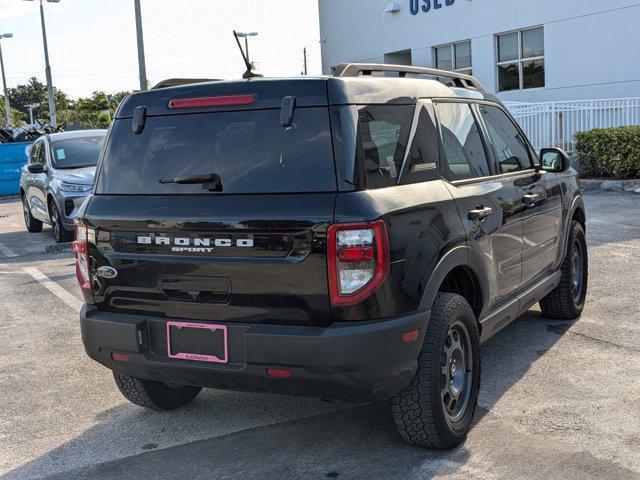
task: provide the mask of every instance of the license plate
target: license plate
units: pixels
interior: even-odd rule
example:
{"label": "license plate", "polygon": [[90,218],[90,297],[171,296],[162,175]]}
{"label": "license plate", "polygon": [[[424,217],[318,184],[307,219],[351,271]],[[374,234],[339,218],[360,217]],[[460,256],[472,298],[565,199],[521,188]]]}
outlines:
{"label": "license plate", "polygon": [[189,360],[216,363],[228,363],[227,326],[188,322],[179,322],[169,321],[167,324],[167,349],[169,358]]}

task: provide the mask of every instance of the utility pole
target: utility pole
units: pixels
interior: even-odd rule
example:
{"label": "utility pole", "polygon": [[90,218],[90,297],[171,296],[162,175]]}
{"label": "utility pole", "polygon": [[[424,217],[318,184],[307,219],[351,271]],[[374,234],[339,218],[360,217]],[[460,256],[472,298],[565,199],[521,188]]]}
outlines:
{"label": "utility pole", "polygon": [[[4,97],[5,101],[6,116],[7,122],[7,129],[12,130],[12,122],[10,102],[6,81],[3,59],[2,53],[1,42],[0,43],[0,68],[2,76]],[[13,35],[9,33],[0,34],[0,40],[3,38],[11,38]]]}
{"label": "utility pole", "polygon": [[134,0],[135,15],[136,27],[137,43],[138,57],[139,69],[140,91],[147,91],[147,81],[145,61],[143,37],[140,0]]}
{"label": "utility pole", "polygon": [[307,66],[307,49],[305,46],[303,50],[304,64],[304,74],[305,76],[308,75]]}

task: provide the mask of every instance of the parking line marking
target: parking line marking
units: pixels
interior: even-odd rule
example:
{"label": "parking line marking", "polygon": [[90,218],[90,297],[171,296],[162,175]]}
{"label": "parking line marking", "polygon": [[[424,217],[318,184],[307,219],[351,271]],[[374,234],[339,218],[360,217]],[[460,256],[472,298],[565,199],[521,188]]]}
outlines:
{"label": "parking line marking", "polygon": [[79,312],[84,302],[82,302],[70,293],[35,267],[23,267],[23,271],[28,274],[51,292],[66,304],[77,311]]}
{"label": "parking line marking", "polygon": [[17,254],[11,249],[2,243],[0,243],[0,251],[4,256],[9,257],[18,257],[18,254]]}

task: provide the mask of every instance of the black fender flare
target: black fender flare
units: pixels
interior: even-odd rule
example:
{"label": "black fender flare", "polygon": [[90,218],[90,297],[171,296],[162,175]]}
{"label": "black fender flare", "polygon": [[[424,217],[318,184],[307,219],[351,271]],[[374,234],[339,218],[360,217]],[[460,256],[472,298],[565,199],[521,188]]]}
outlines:
{"label": "black fender flare", "polygon": [[466,245],[460,245],[446,252],[440,259],[431,273],[427,281],[420,303],[420,310],[430,310],[434,303],[440,287],[448,274],[456,267],[467,267],[476,277],[481,294],[482,300],[482,307],[480,317],[486,312],[487,307],[490,303],[490,284],[483,268],[479,255]]}
{"label": "black fender flare", "polygon": [[570,208],[568,209],[565,224],[563,230],[563,235],[561,247],[559,250],[561,254],[559,256],[556,260],[555,268],[559,268],[566,254],[566,251],[568,247],[568,240],[569,230],[571,225],[572,219],[576,211],[580,208],[584,213],[586,219],[586,210],[583,198],[581,194],[577,194],[572,200]]}

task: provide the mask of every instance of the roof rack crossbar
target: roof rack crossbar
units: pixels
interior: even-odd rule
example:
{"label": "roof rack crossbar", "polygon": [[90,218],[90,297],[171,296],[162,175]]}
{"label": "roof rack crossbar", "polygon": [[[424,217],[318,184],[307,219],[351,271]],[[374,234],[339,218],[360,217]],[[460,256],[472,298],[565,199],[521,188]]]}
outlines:
{"label": "roof rack crossbar", "polygon": [[334,77],[382,76],[386,72],[395,72],[402,78],[418,78],[423,75],[448,78],[452,79],[455,86],[462,88],[481,90],[486,90],[475,77],[457,72],[429,68],[401,65],[380,64],[368,63],[346,63],[338,65],[335,69]]}

